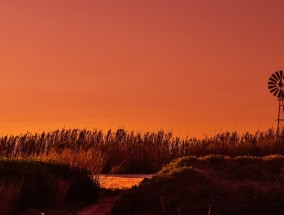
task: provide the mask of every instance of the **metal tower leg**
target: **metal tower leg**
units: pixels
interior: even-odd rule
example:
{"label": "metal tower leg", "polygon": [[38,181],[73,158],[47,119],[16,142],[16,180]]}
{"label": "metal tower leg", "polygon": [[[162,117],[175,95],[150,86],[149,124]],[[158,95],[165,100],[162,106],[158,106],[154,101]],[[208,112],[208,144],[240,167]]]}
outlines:
{"label": "metal tower leg", "polygon": [[277,123],[278,121],[277,126],[277,130],[276,139],[279,140],[279,139],[284,140],[284,99],[282,98],[280,99],[279,100],[278,116]]}

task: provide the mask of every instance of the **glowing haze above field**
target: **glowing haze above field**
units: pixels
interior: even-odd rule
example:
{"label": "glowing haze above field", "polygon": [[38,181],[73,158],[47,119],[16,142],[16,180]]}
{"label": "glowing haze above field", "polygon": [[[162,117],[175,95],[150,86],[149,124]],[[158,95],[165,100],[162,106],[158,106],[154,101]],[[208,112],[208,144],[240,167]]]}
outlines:
{"label": "glowing haze above field", "polygon": [[0,128],[1,134],[48,130],[55,128],[82,128],[115,129],[121,127],[128,130],[155,131],[160,129],[173,130],[175,135],[203,136],[205,133],[211,135],[222,130],[252,131],[265,130],[274,125],[277,112],[277,100],[267,91],[267,80],[271,74],[277,70],[284,69],[284,1],[280,0],[214,0],[177,0],[143,0],[139,1],[129,0],[86,0],[82,1],[66,0],[0,1]]}

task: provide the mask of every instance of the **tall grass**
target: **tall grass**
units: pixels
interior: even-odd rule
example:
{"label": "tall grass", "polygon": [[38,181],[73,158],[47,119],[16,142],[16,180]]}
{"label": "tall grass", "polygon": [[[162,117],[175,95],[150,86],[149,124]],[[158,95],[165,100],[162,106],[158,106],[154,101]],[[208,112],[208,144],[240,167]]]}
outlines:
{"label": "tall grass", "polygon": [[0,214],[3,215],[8,215],[13,214],[13,213],[16,209],[20,199],[20,194],[22,186],[22,181],[13,180],[11,181],[5,180],[5,178],[1,179],[0,180]]}
{"label": "tall grass", "polygon": [[280,139],[276,142],[276,132],[272,129],[262,132],[238,134],[237,132],[225,132],[217,134],[212,137],[205,137],[201,139],[193,138],[184,138],[174,137],[172,133],[163,131],[142,133],[140,132],[129,132],[120,128],[114,132],[109,130],[106,134],[99,130],[73,129],[62,129],[53,131],[32,134],[28,133],[16,136],[12,135],[0,137],[0,157],[5,158],[11,158],[20,157],[24,158],[33,157],[50,160],[55,160],[75,166],[89,169],[95,174],[101,171],[107,173],[112,171],[124,173],[150,173],[158,170],[173,159],[187,155],[203,156],[213,154],[227,155],[232,157],[246,155],[257,156],[261,156],[273,154],[284,154],[284,140]]}
{"label": "tall grass", "polygon": [[74,208],[83,203],[84,204],[96,201],[98,194],[98,184],[93,181],[87,170],[70,167],[69,165],[52,162],[47,162],[30,159],[0,159],[0,214],[19,214],[16,212],[24,212],[32,208],[43,210],[48,209],[61,210],[67,207]]}
{"label": "tall grass", "polygon": [[54,181],[55,187],[49,191],[49,206],[52,208],[61,209],[65,206],[64,205],[66,198],[67,193],[70,188],[72,181],[72,179],[56,178]]}

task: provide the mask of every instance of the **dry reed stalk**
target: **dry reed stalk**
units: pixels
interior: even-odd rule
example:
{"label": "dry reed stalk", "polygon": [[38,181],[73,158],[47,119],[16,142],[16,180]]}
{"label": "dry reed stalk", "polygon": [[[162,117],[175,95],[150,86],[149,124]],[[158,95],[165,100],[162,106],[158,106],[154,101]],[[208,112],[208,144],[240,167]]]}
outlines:
{"label": "dry reed stalk", "polygon": [[54,150],[49,153],[48,155],[40,156],[36,157],[39,159],[49,161],[55,161],[61,163],[70,165],[70,167],[87,169],[91,173],[93,177],[97,177],[100,173],[105,163],[105,156],[104,156],[98,151],[96,151],[92,149],[85,150],[81,149],[77,150],[65,149],[59,153]]}
{"label": "dry reed stalk", "polygon": [[72,181],[72,179],[70,179],[56,178],[54,181],[55,186],[54,188],[50,190],[49,197],[49,203],[50,207],[58,209],[63,209],[67,193],[71,185]]}
{"label": "dry reed stalk", "polygon": [[166,215],[167,215],[167,211],[164,203],[161,197],[159,198],[164,212],[165,214]]}
{"label": "dry reed stalk", "polygon": [[16,209],[20,198],[20,194],[22,186],[23,180],[20,180],[8,181],[4,178],[5,179],[0,179],[0,209],[1,215],[8,215],[13,214],[13,213]]}

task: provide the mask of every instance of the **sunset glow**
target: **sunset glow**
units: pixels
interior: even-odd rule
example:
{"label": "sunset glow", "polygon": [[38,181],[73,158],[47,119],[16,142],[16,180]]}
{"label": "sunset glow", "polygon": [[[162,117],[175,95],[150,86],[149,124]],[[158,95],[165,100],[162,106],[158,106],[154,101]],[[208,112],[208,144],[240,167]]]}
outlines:
{"label": "sunset glow", "polygon": [[211,135],[224,130],[250,131],[265,130],[276,125],[277,111],[277,99],[271,95],[267,88],[267,80],[273,72],[284,69],[284,0],[246,0],[230,1],[222,0],[210,1],[182,0],[176,1],[164,0],[122,1],[112,0],[86,0],[82,1],[68,0],[34,0],[20,1],[0,1],[0,134],[7,134],[47,130],[59,128],[96,128],[105,130],[119,128],[142,131],[172,130],[175,135],[201,137],[206,134]]}

